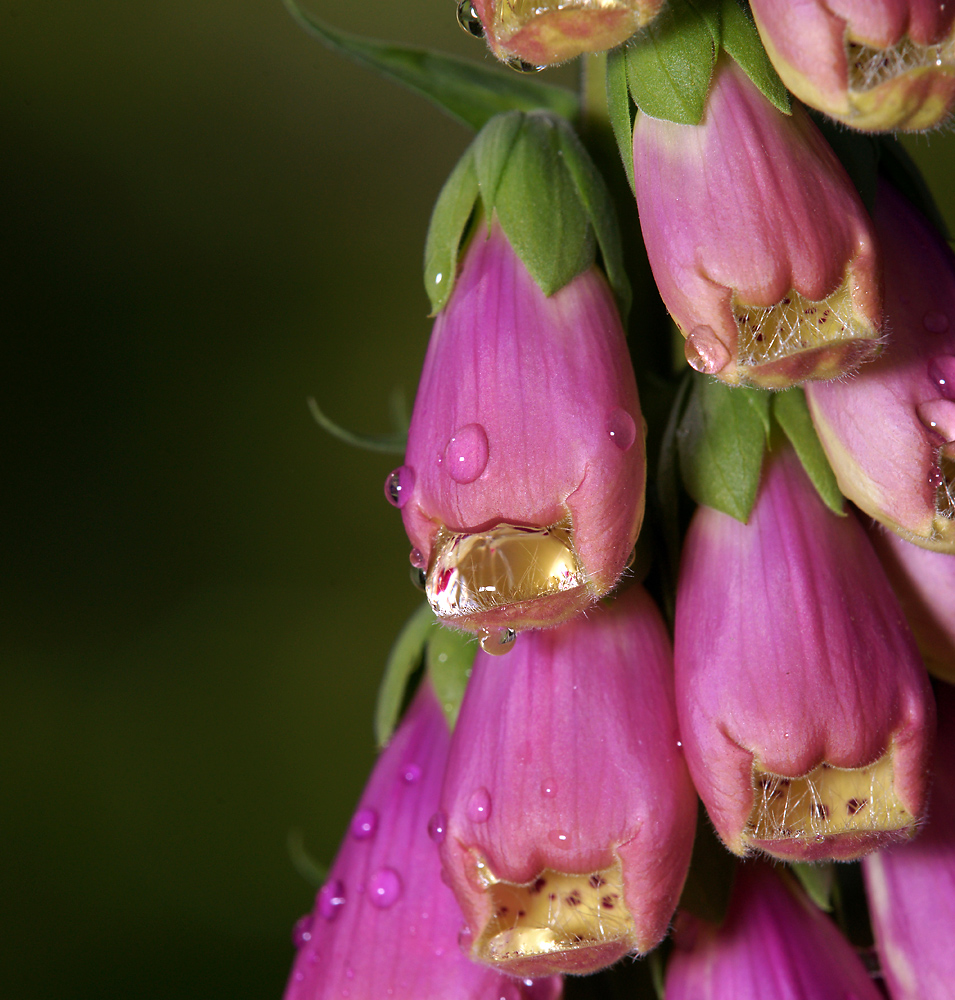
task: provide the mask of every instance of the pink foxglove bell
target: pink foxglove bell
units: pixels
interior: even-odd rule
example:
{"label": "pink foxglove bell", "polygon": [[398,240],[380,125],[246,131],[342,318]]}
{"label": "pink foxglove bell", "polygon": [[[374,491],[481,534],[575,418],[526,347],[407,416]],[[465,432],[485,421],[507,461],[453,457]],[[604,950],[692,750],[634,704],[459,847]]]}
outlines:
{"label": "pink foxglove bell", "polygon": [[634,176],[642,229],[653,274],[665,304],[684,337],[687,360],[695,368],[729,382],[781,388],[810,379],[830,379],[851,370],[877,350],[881,327],[880,272],[871,225],[857,192],[833,152],[803,109],[796,105],[790,117],[777,110],[734,63],[724,56],[717,66],[703,120],[699,125],[676,124],[638,113],[633,132]]}
{"label": "pink foxglove bell", "polygon": [[664,622],[644,589],[636,587],[560,628],[526,634],[504,664],[478,652],[455,732],[442,798],[442,821],[448,831],[440,850],[448,877],[470,927],[469,954],[476,960],[519,976],[594,971],[632,951],[647,952],[664,937],[687,873],[695,828],[696,800],[679,744],[673,700],[671,649]]}
{"label": "pink foxglove bell", "polygon": [[855,518],[835,516],[820,500],[793,452],[789,449],[769,454],[758,496],[747,525],[708,507],[698,508],[686,538],[679,579],[675,631],[676,693],[682,735],[693,779],[720,837],[735,854],[759,849],[785,859],[853,858],[883,844],[906,839],[915,832],[925,807],[934,723],[934,703],[925,670],[896,599],[862,527]]}

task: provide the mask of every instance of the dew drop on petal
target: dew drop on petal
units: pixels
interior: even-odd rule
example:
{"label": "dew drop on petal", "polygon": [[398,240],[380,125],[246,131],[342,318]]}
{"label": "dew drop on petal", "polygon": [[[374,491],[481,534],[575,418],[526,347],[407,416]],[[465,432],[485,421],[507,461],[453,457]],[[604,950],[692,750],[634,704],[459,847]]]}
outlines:
{"label": "dew drop on petal", "polygon": [[458,934],[458,946],[465,955],[469,956],[473,940],[473,934],[469,926],[465,923],[461,928]]}
{"label": "dew drop on petal", "polygon": [[483,36],[483,26],[473,6],[471,0],[459,0],[456,13],[458,24],[465,32],[473,37],[479,38]]}
{"label": "dew drop on petal", "polygon": [[374,873],[369,881],[367,888],[370,902],[379,909],[386,909],[395,904],[402,894],[402,884],[400,876],[394,869],[385,866]]}
{"label": "dew drop on petal", "polygon": [[386,499],[394,506],[400,509],[407,503],[414,488],[415,476],[413,469],[409,466],[401,466],[390,473],[385,482],[384,489]]}
{"label": "dew drop on petal", "polygon": [[491,799],[490,794],[485,787],[480,787],[472,793],[466,808],[466,814],[469,820],[475,823],[483,823],[488,820],[491,814]]}
{"label": "dew drop on petal", "polygon": [[955,400],[955,356],[943,356],[934,358],[928,365],[928,376],[944,397]]}
{"label": "dew drop on petal", "polygon": [[567,831],[563,830],[553,830],[548,833],[548,838],[554,846],[565,849],[569,849],[571,845],[571,840]]}
{"label": "dew drop on petal", "polygon": [[313,915],[310,913],[301,917],[295,924],[292,931],[292,943],[296,949],[300,949],[311,940],[311,928],[313,919]]}
{"label": "dew drop on petal", "polygon": [[636,428],[634,420],[624,408],[616,407],[609,412],[605,422],[606,430],[614,445],[624,452],[628,451],[633,444],[636,436]]}
{"label": "dew drop on petal", "polygon": [[540,789],[541,795],[547,798],[552,798],[556,796],[557,792],[557,788],[555,782],[549,779],[541,783]]}
{"label": "dew drop on petal", "polygon": [[404,766],[401,773],[402,780],[407,784],[415,784],[420,780],[422,773],[421,767],[414,763],[411,763]]}
{"label": "dew drop on petal", "polygon": [[374,809],[368,808],[362,808],[357,811],[353,817],[350,826],[350,831],[353,837],[360,840],[371,838],[374,834],[378,824],[378,814]]}
{"label": "dew drop on petal", "polygon": [[418,548],[413,548],[409,555],[409,559],[413,567],[420,569],[426,569],[426,561],[422,552]]}
{"label": "dew drop on petal", "polygon": [[684,346],[685,357],[692,368],[699,372],[714,375],[723,369],[730,362],[730,352],[709,325],[702,325],[693,329],[688,337]]}
{"label": "dew drop on petal", "polygon": [[923,324],[926,330],[932,333],[941,334],[946,332],[949,328],[950,322],[948,316],[942,312],[934,311],[929,311],[923,317]]}
{"label": "dew drop on petal", "polygon": [[938,399],[922,402],[916,409],[917,415],[924,426],[947,442],[955,441],[955,400],[947,399]]}
{"label": "dew drop on petal", "polygon": [[444,451],[443,461],[453,481],[463,485],[473,482],[484,472],[488,462],[489,448],[487,436],[484,428],[480,424],[472,423],[458,429],[449,440]]}
{"label": "dew drop on petal", "polygon": [[318,894],[318,910],[322,917],[329,920],[334,919],[345,902],[345,887],[340,879],[333,879],[324,884]]}
{"label": "dew drop on petal", "polygon": [[428,822],[427,829],[429,838],[434,842],[440,844],[445,839],[446,833],[447,820],[446,815],[440,811],[432,815]]}
{"label": "dew drop on petal", "polygon": [[939,465],[935,464],[930,470],[927,479],[929,486],[934,489],[938,489],[942,487],[945,482],[945,478]]}
{"label": "dew drop on petal", "polygon": [[517,635],[512,628],[494,629],[480,629],[480,645],[482,650],[490,655],[503,655],[512,649]]}

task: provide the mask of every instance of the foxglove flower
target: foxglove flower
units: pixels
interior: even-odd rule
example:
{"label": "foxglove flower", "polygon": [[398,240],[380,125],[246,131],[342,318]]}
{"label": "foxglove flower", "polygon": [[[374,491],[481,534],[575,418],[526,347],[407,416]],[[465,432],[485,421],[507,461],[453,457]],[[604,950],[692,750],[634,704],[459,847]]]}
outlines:
{"label": "foxglove flower", "polygon": [[869,515],[916,544],[955,553],[955,290],[955,256],[931,225],[895,190],[883,182],[879,189],[874,216],[885,265],[888,342],[882,356],[849,380],[808,386],[806,394],[815,427],[844,494]]}
{"label": "foxglove flower", "polygon": [[951,946],[955,935],[955,698],[950,687],[939,685],[939,735],[936,758],[936,777],[928,821],[915,842],[871,855],[862,863],[875,939],[884,974],[892,1000],[950,1000],[955,982],[955,949]]}
{"label": "foxglove flower", "polygon": [[674,940],[675,947],[666,971],[665,1000],[762,1000],[770,996],[779,1000],[849,1000],[880,1000],[881,995],[849,942],[788,876],[777,873],[764,864],[739,865],[726,921],[718,928],[684,912],[679,915]]}
{"label": "foxglove flower", "polygon": [[654,18],[662,6],[663,0],[536,0],[463,0],[459,5],[459,21],[471,34],[480,34],[482,29],[492,51],[498,58],[519,69],[539,68],[568,60],[585,53],[601,51],[615,47]]}
{"label": "foxglove flower", "polygon": [[517,975],[542,975],[560,971],[585,973],[606,966],[631,950],[648,951],[663,938],[687,873],[694,834],[696,800],[679,744],[673,700],[671,650],[663,620],[644,589],[635,586],[613,601],[561,628],[524,635],[504,667],[478,652],[455,732],[442,797],[442,823],[448,830],[440,850],[445,869],[469,924],[471,957]]}
{"label": "foxglove flower", "polygon": [[633,136],[635,188],[645,243],[653,274],[667,308],[686,339],[685,352],[691,366],[729,383],[745,382],[780,389],[803,380],[833,378],[858,365],[878,348],[881,324],[881,292],[876,248],[868,217],[848,176],[806,113],[798,105],[788,117],[774,107],[735,64],[724,56],[717,66],[703,121],[698,125],[678,124],[637,114]]}
{"label": "foxglove flower", "polygon": [[932,551],[910,543],[894,533],[877,526],[870,535],[917,642],[925,664],[930,673],[950,683],[955,683],[955,555]]}
{"label": "foxglove flower", "polygon": [[699,507],[686,539],[678,586],[675,645],[677,706],[690,772],[721,839],[739,855],[756,848],[787,859],[854,858],[879,845],[911,836],[923,811],[934,720],[932,695],[921,660],[897,602],[862,527],[853,517],[837,517],[821,502],[791,449],[771,454],[748,525],[707,507]]}
{"label": "foxglove flower", "polygon": [[934,127],[945,117],[955,100],[955,7],[931,0],[751,0],[751,9],[765,47],[783,82],[797,97],[834,118],[857,129],[879,131],[898,129],[913,131]]}
{"label": "foxglove flower", "polygon": [[601,273],[593,265],[549,297],[542,292],[495,220],[474,234],[450,298],[435,322],[411,421],[405,465],[391,475],[386,488],[400,508],[413,547],[412,563],[426,572],[426,594],[444,624],[472,632],[541,627],[565,620],[613,588],[628,562],[643,515],[645,463],[642,420],[633,372],[613,295]]}
{"label": "foxglove flower", "polygon": [[284,1000],[383,1000],[419,1000],[423,997],[452,997],[467,1000],[554,1000],[560,993],[559,979],[530,984],[511,979],[468,961],[457,945],[462,916],[449,889],[441,882],[437,850],[427,824],[436,809],[450,735],[440,707],[428,681],[424,682],[404,721],[374,769],[328,879],[318,895],[314,912],[296,925],[295,936],[299,948]]}

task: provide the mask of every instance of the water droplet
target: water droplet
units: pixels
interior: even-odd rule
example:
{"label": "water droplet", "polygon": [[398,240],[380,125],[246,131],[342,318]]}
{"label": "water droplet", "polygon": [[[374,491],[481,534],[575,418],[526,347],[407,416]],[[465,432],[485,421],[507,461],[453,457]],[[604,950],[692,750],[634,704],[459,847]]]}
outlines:
{"label": "water droplet", "polygon": [[355,973],[354,968],[349,965],[345,969],[345,976],[352,981],[355,977]]}
{"label": "water droplet", "polygon": [[414,784],[418,782],[422,775],[421,767],[413,763],[405,765],[402,771],[402,780],[407,784]]}
{"label": "water droplet", "polygon": [[692,368],[702,373],[713,375],[722,370],[730,361],[730,353],[726,346],[717,336],[711,327],[707,325],[701,325],[693,329],[689,335],[684,346],[685,357]]}
{"label": "water droplet", "polygon": [[541,795],[547,798],[552,798],[556,796],[557,792],[556,784],[553,780],[549,779],[541,783],[540,789]]}
{"label": "water droplet", "polygon": [[947,399],[937,399],[924,402],[917,406],[916,412],[920,420],[925,427],[942,438],[946,442],[955,441],[955,400]]}
{"label": "water droplet", "polygon": [[360,840],[371,838],[374,834],[377,828],[378,822],[378,814],[374,809],[368,808],[362,808],[357,811],[353,817],[350,826],[350,830],[353,837]]}
{"label": "water droplet", "polygon": [[392,471],[386,479],[384,489],[386,499],[394,506],[400,509],[407,503],[414,488],[415,476],[413,469],[409,466],[402,466]]}
{"label": "water droplet", "polygon": [[625,569],[631,569],[634,565],[636,561],[637,549],[635,545],[629,555],[625,564]]}
{"label": "water droplet", "polygon": [[443,273],[439,272],[435,275],[434,280],[436,284],[440,284],[443,279]]}
{"label": "water droplet", "polygon": [[569,849],[571,845],[570,837],[567,831],[561,830],[553,830],[549,832],[548,837],[551,843],[560,848]]}
{"label": "water droplet", "polygon": [[389,908],[396,903],[402,893],[402,884],[400,876],[394,869],[386,867],[378,870],[370,879],[368,885],[369,898],[372,904],[381,909]]}
{"label": "water droplet", "polygon": [[318,894],[318,911],[324,919],[333,920],[345,903],[345,887],[340,879],[333,879],[324,884]]}
{"label": "water droplet", "polygon": [[934,489],[938,489],[942,487],[946,481],[939,465],[935,464],[930,470],[927,478],[929,486]]}
{"label": "water droplet", "polygon": [[955,399],[955,356],[939,356],[930,362],[928,368],[928,376],[946,398]]}
{"label": "water droplet", "polygon": [[421,569],[426,569],[426,561],[422,552],[418,548],[413,548],[409,555],[409,559],[413,567]]}
{"label": "water droplet", "polygon": [[456,15],[458,24],[465,32],[474,37],[483,37],[483,26],[478,16],[473,7],[471,0],[460,0],[457,6]]}
{"label": "water droplet", "polygon": [[300,949],[312,939],[311,930],[313,915],[310,913],[301,917],[295,924],[292,931],[292,943],[296,949]]}
{"label": "water droplet", "polygon": [[941,334],[947,332],[950,324],[948,316],[942,312],[930,311],[923,316],[923,324],[926,330],[932,333]]}
{"label": "water droplet", "polygon": [[294,977],[296,982],[302,982],[306,976],[302,970],[296,970]]}
{"label": "water droplet", "polygon": [[517,57],[510,57],[503,60],[504,65],[517,72],[524,73],[536,73],[541,71],[547,67],[540,66],[524,61]]}
{"label": "water droplet", "polygon": [[469,820],[475,823],[483,823],[487,821],[491,814],[492,803],[490,794],[486,787],[480,787],[472,793],[466,808],[466,814]]}
{"label": "water droplet", "polygon": [[428,822],[427,828],[428,834],[431,840],[436,843],[441,843],[445,839],[446,833],[447,820],[446,815],[440,811],[432,815]]}
{"label": "water droplet", "polygon": [[443,460],[452,479],[456,482],[463,485],[473,482],[484,472],[488,461],[489,448],[486,432],[480,424],[472,423],[459,429],[449,440],[444,451]]}
{"label": "water droplet", "polygon": [[412,566],[410,569],[409,575],[413,586],[424,592],[426,590],[427,574],[423,568]]}
{"label": "water droplet", "polygon": [[465,924],[461,928],[458,935],[458,943],[459,947],[464,954],[469,956],[473,940],[473,934],[469,926]]}
{"label": "water droplet", "polygon": [[480,629],[480,643],[482,650],[490,655],[503,655],[512,649],[517,635],[512,628],[493,629]]}
{"label": "water droplet", "polygon": [[629,450],[635,440],[636,432],[635,422],[629,413],[622,408],[618,407],[613,409],[608,413],[605,424],[607,432],[613,442],[621,451],[625,452]]}

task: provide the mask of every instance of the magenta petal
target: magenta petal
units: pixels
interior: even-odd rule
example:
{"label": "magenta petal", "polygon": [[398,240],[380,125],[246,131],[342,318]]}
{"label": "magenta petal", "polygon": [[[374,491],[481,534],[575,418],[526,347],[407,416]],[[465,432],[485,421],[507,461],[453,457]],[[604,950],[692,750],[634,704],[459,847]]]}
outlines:
{"label": "magenta petal", "polygon": [[679,916],[674,940],[675,946],[666,974],[666,1000],[788,1000],[880,1000],[881,995],[850,944],[828,918],[811,903],[788,876],[781,876],[764,864],[739,866],[730,906],[724,924],[717,929],[685,913]]}
{"label": "magenta petal", "polygon": [[863,863],[871,919],[886,981],[893,1000],[951,1000],[955,983],[955,793],[955,700],[951,687],[939,685],[939,735],[936,756],[936,777],[927,824],[915,842],[870,855]]}
{"label": "magenta petal", "polygon": [[677,704],[688,763],[697,788],[720,835],[730,849],[741,854],[755,847],[788,859],[853,858],[891,839],[910,837],[923,810],[934,723],[932,694],[910,631],[865,532],[854,517],[838,517],[823,505],[790,448],[770,457],[748,525],[707,507],[699,507],[686,538],[677,596],[675,651]]}
{"label": "magenta petal", "polygon": [[442,800],[448,824],[441,857],[472,931],[472,957],[524,976],[558,971],[588,972],[609,964],[630,950],[648,951],[663,938],[687,873],[694,832],[696,801],[679,744],[673,700],[671,650],[663,620],[645,590],[634,586],[617,599],[557,629],[523,634],[504,663],[478,653],[454,735]]}
{"label": "magenta petal", "polygon": [[556,624],[586,607],[616,584],[631,553],[643,515],[645,467],[643,421],[624,334],[611,291],[601,274],[592,267],[549,298],[543,294],[496,224],[474,235],[449,302],[435,322],[413,413],[399,497],[405,528],[427,571],[427,593],[437,614],[449,625],[469,631],[495,627],[530,628]]}
{"label": "magenta petal", "polygon": [[395,736],[378,761],[312,915],[295,926],[298,951],[285,994],[285,1000],[383,1000],[421,1000],[424,996],[477,1000],[554,1000],[560,993],[559,980],[544,981],[532,988],[468,961],[457,944],[463,917],[449,889],[442,883],[436,845],[428,832],[429,819],[436,811],[449,742],[448,728],[430,685],[425,682]]}

